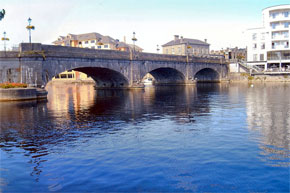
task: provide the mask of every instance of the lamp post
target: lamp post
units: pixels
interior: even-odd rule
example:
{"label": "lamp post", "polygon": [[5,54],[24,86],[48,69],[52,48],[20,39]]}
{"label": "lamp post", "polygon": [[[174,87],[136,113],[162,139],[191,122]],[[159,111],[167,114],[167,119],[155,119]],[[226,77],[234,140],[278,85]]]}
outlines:
{"label": "lamp post", "polygon": [[1,40],[4,41],[4,51],[6,51],[6,41],[9,41],[9,38],[6,38],[6,33],[4,30],[3,37],[2,36]]}
{"label": "lamp post", "polygon": [[158,53],[159,53],[159,49],[160,51],[159,46],[158,44],[157,46],[157,50],[156,48],[157,52]]}
{"label": "lamp post", "polygon": [[192,48],[187,42],[186,50],[187,62],[188,64],[189,61],[189,49]]}
{"label": "lamp post", "polygon": [[26,27],[29,31],[29,43],[31,43],[31,30],[34,30],[35,28],[35,26],[31,25],[31,22],[32,20],[29,16],[28,21],[28,26]]}
{"label": "lamp post", "polygon": [[133,45],[133,50],[135,53],[135,43],[137,40],[136,36],[135,38],[136,33],[134,31],[133,33],[133,39],[132,37]]}

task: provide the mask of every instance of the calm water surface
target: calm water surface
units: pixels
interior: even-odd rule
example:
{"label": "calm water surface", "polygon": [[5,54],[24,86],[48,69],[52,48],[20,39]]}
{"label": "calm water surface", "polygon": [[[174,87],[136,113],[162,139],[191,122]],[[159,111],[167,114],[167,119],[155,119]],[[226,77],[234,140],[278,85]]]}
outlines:
{"label": "calm water surface", "polygon": [[289,192],[290,162],[289,140],[290,128],[290,84],[274,84],[250,86],[246,84],[202,84],[192,87],[162,87],[131,91],[117,90],[96,90],[90,85],[48,85],[49,97],[48,102],[18,102],[0,103],[0,164],[0,192]]}

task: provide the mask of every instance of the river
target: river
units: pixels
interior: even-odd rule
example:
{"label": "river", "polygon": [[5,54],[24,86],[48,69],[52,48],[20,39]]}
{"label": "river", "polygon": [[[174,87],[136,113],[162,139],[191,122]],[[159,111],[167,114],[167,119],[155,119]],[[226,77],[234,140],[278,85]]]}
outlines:
{"label": "river", "polygon": [[47,88],[49,93],[48,101],[8,102],[0,102],[0,192],[148,192],[289,192],[290,164],[289,136],[290,132],[290,84],[268,84],[200,84],[196,86],[178,87],[147,87],[143,90],[94,90],[93,85],[59,84],[50,84]]}

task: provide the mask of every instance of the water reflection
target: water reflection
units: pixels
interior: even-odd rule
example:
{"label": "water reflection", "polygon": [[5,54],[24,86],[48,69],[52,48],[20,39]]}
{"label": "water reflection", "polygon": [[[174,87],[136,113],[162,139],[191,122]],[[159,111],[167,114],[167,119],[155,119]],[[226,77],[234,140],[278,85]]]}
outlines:
{"label": "water reflection", "polygon": [[[206,164],[213,162],[215,153],[219,156],[217,160],[232,159],[224,151],[232,146],[237,148],[231,153],[245,153],[236,149],[253,143],[252,148],[259,147],[260,155],[251,154],[252,157],[258,156],[265,163],[272,166],[281,166],[285,168],[289,166],[289,153],[290,101],[287,95],[290,91],[289,85],[256,85],[252,88],[248,85],[234,84],[200,84],[190,87],[148,87],[143,90],[95,90],[92,85],[82,85],[70,84],[62,85],[58,84],[48,86],[49,95],[48,102],[38,102],[34,101],[24,102],[0,103],[0,139],[1,157],[6,163],[0,167],[1,177],[0,186],[9,186],[11,182],[8,173],[14,170],[17,165],[25,159],[32,168],[29,173],[37,183],[42,180],[43,174],[52,176],[47,178],[57,182],[50,184],[48,190],[57,191],[63,188],[59,182],[65,180],[61,177],[53,178],[54,173],[47,174],[47,165],[56,162],[63,163],[54,158],[58,154],[68,154],[86,144],[98,153],[109,147],[101,145],[115,137],[124,142],[119,145],[124,145],[126,150],[118,151],[119,146],[111,144],[114,148],[108,150],[104,157],[113,154],[117,157],[129,149],[126,145],[127,141],[134,141],[130,145],[129,157],[132,152],[146,152],[157,151],[157,154],[147,160],[144,164],[152,162],[158,156],[163,157],[154,165],[170,162],[169,169],[177,159],[189,158],[185,162],[191,166]],[[186,169],[182,169],[183,165],[177,165],[173,173],[165,171],[166,175],[178,182],[177,186],[185,190],[199,191],[201,186],[191,186],[194,174]],[[89,153],[82,156],[72,153],[82,165],[86,156],[90,157]],[[161,137],[152,143],[159,148],[151,150],[150,140],[157,136]],[[232,185],[213,183],[211,187],[235,187]],[[250,139],[241,137],[245,132],[249,132]],[[202,161],[196,161],[199,157],[205,159]],[[141,142],[150,144],[143,147]],[[216,151],[209,148],[213,144]],[[195,173],[201,175],[198,170],[194,169]],[[14,176],[23,177],[20,173]],[[176,156],[180,151],[182,156]],[[196,157],[189,157],[196,153]],[[163,152],[176,152],[174,154]],[[249,152],[255,152],[251,148]]]}
{"label": "water reflection", "polygon": [[[274,83],[270,84],[266,84],[256,84],[248,90],[246,101],[247,101],[247,119],[249,126],[249,130],[259,131],[262,135],[260,149],[261,147],[261,154],[267,156],[268,160],[274,160],[276,161],[270,164],[277,166],[289,166],[289,162],[290,154],[289,147],[290,119],[290,100],[289,96],[290,84],[280,84]],[[278,163],[276,160],[282,160]]]}

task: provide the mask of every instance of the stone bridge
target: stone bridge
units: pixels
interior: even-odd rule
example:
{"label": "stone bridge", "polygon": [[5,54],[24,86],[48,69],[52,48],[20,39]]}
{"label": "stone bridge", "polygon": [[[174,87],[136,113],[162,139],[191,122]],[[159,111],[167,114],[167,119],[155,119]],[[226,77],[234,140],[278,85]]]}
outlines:
{"label": "stone bridge", "polygon": [[132,52],[126,52],[111,50],[102,50],[46,45],[35,43],[31,44],[27,43],[22,43],[19,47],[19,51],[0,52],[0,82],[20,82],[38,86],[44,86],[56,75],[67,70],[75,70],[85,73],[90,76],[95,80],[98,87],[115,87],[119,88],[122,87],[126,88],[143,87],[142,79],[149,72],[155,79],[157,84],[193,84],[197,81],[213,81],[218,82],[228,79],[228,66],[223,58],[205,57],[193,57],[170,55],[148,53]]}

